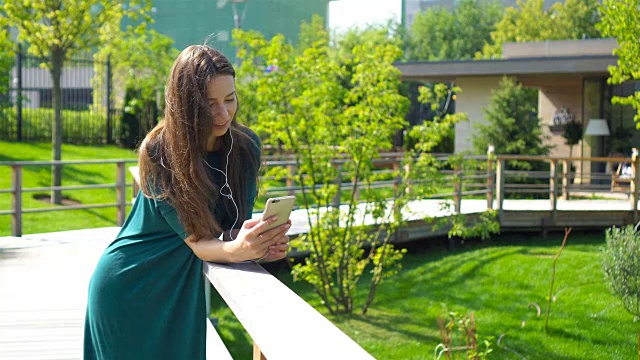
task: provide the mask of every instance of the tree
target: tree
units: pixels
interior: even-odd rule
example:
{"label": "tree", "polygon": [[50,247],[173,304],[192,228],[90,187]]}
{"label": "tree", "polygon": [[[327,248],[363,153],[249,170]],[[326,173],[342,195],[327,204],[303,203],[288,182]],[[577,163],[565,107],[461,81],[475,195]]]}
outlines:
{"label": "tree", "polygon": [[[493,92],[491,102],[484,110],[486,123],[476,123],[474,135],[472,139],[473,147],[476,153],[484,154],[490,144],[494,146],[496,154],[537,155],[547,155],[552,147],[545,144],[547,137],[543,136],[540,124],[540,120],[537,116],[536,105],[537,92],[533,89],[526,89],[512,79],[505,76],[501,82],[499,88]],[[522,169],[529,169],[532,167],[526,162],[516,162],[515,166]]]}
{"label": "tree", "polygon": [[[598,25],[604,36],[614,37],[618,43],[618,48],[614,49],[614,54],[618,56],[617,66],[609,66],[610,77],[607,81],[611,84],[621,84],[627,81],[632,81],[640,79],[640,64],[638,60],[640,57],[640,44],[638,40],[640,37],[640,0],[605,0],[600,9],[602,17],[602,22]],[[640,129],[640,90],[626,97],[615,97],[611,100],[614,103],[633,106],[637,112],[634,118],[636,122],[636,126]]]}
{"label": "tree", "polygon": [[[411,60],[427,60],[431,61],[446,60],[457,60],[473,58],[476,52],[481,51],[485,43],[490,40],[490,34],[495,28],[495,24],[500,18],[504,10],[497,1],[461,0],[453,10],[439,7],[432,7],[417,15],[412,25],[407,38],[407,58]],[[417,89],[423,86],[433,87],[435,85],[412,82],[406,82],[404,89],[405,93],[412,99],[412,104],[408,119],[411,125],[425,121],[431,121],[434,115],[429,104],[423,104],[416,100],[419,95]],[[442,139],[443,140],[434,151],[448,152],[453,148],[454,132]]]}
{"label": "tree", "polygon": [[502,45],[507,42],[519,42],[553,40],[596,38],[602,36],[596,26],[599,20],[598,10],[599,0],[568,0],[556,3],[547,10],[544,9],[544,0],[518,0],[517,7],[508,7],[503,17],[496,25],[496,29],[491,34],[491,41],[486,43],[481,52],[476,53],[476,58],[500,58],[502,54]]}
{"label": "tree", "polygon": [[569,157],[572,157],[573,151],[573,147],[578,144],[582,140],[583,132],[583,124],[575,120],[571,120],[563,125],[563,137],[565,140],[565,144],[569,146]]}
{"label": "tree", "polygon": [[501,18],[503,11],[501,5],[494,1],[461,0],[453,10],[439,7],[432,7],[417,15],[411,27],[408,42],[407,57],[411,60],[425,60],[434,61],[441,60],[470,59],[479,51],[481,51],[485,43],[489,41],[491,32],[495,29],[495,23]]}
{"label": "tree", "polygon": [[[81,1],[71,0],[32,1],[16,0],[4,0],[0,8],[6,17],[8,25],[19,30],[19,40],[27,42],[29,52],[43,59],[43,65],[49,70],[53,85],[54,124],[52,134],[52,159],[56,161],[61,160],[62,128],[61,114],[62,102],[60,79],[65,62],[74,53],[87,51],[110,39],[114,29],[119,29],[121,19],[125,16],[141,15],[150,9],[150,2],[143,0],[132,0],[126,3],[110,0],[87,0]],[[52,186],[57,187],[61,186],[61,166],[55,165],[52,168]],[[52,203],[60,204],[62,199],[61,190],[54,190],[51,199]]]}
{"label": "tree", "polygon": [[106,80],[104,67],[107,59],[110,59],[112,66],[112,94],[125,94],[124,98],[117,99],[118,108],[122,108],[125,114],[124,118],[133,120],[122,122],[119,137],[121,145],[135,147],[145,134],[153,128],[157,122],[159,114],[157,110],[162,108],[164,104],[163,99],[164,86],[173,62],[180,52],[173,47],[173,40],[152,29],[148,30],[145,22],[137,26],[130,26],[113,37],[113,41],[101,47],[94,57],[95,76],[94,81],[94,105],[101,104],[104,94],[99,90],[104,88],[103,84]]}
{"label": "tree", "polygon": [[329,34],[325,31],[325,27],[324,20],[321,16],[314,14],[310,22],[302,21],[300,28],[300,32],[298,38],[298,42],[296,48],[296,52],[301,55],[307,48],[313,47],[315,43],[319,41],[329,42]]}
{"label": "tree", "polygon": [[[331,54],[324,36],[313,43],[300,55],[295,56],[295,50],[280,34],[268,41],[254,33],[235,30],[234,37],[240,48],[239,53],[244,73],[263,75],[252,80],[256,83],[258,122],[254,127],[260,134],[266,134],[265,143],[280,146],[295,157],[296,164],[295,180],[302,188],[302,206],[309,214],[310,231],[296,240],[293,245],[302,251],[309,250],[310,254],[305,263],[296,265],[293,270],[295,279],[309,281],[330,313],[351,313],[354,307],[353,298],[355,288],[368,265],[379,275],[371,281],[379,281],[386,275],[391,274],[404,252],[394,249],[389,242],[390,237],[381,202],[363,210],[358,205],[355,189],[350,188],[346,211],[336,207],[333,200],[340,192],[335,179],[342,173],[356,188],[365,187],[373,178],[371,163],[381,149],[389,148],[391,135],[404,125],[403,112],[407,103],[397,92],[400,73],[391,63],[401,55],[401,49],[392,45],[377,47],[366,44],[354,47],[350,89],[344,88],[340,79],[345,70]],[[376,219],[375,224],[367,225],[358,222],[357,211],[362,211]],[[316,206],[327,208],[327,212],[313,211]],[[365,253],[364,245],[368,243],[374,245]],[[342,155],[339,163],[334,162],[336,154]],[[275,70],[264,73],[269,66]]]}
{"label": "tree", "polygon": [[[383,280],[398,271],[404,251],[395,248],[391,243],[400,225],[404,224],[403,210],[410,200],[427,192],[433,193],[440,183],[431,179],[438,173],[435,159],[428,151],[462,114],[444,114],[433,122],[422,126],[412,134],[418,143],[401,168],[388,175],[390,179],[399,179],[391,201],[384,193],[374,189],[374,183],[380,176],[373,163],[381,151],[392,149],[392,136],[404,127],[408,100],[399,93],[400,73],[392,64],[403,55],[397,40],[383,29],[368,29],[348,33],[331,48],[325,32],[304,43],[304,50],[297,50],[280,35],[267,40],[257,32],[234,31],[234,40],[239,49],[238,55],[242,62],[239,71],[238,87],[250,86],[254,93],[253,111],[258,114],[254,127],[266,144],[280,148],[295,160],[294,181],[301,190],[298,202],[308,215],[309,232],[295,239],[292,244],[297,250],[310,253],[304,262],[293,267],[294,279],[309,282],[330,313],[351,313],[355,310],[354,297],[356,287],[368,281],[368,296],[360,308],[363,315],[372,303],[378,286]],[[434,104],[444,103],[442,96],[451,97],[451,89],[440,85],[435,91],[423,89],[423,97]],[[273,168],[266,174],[280,179],[289,175],[289,169]]]}

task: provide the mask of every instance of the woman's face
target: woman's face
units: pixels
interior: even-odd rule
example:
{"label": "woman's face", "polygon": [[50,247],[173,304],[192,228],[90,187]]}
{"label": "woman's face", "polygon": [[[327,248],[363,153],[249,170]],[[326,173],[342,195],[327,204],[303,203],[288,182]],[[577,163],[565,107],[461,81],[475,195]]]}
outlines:
{"label": "woman's face", "polygon": [[229,75],[222,75],[212,78],[209,82],[207,92],[209,105],[213,114],[213,125],[212,136],[217,137],[223,136],[228,130],[232,119],[234,118],[237,108],[237,101],[234,76]]}

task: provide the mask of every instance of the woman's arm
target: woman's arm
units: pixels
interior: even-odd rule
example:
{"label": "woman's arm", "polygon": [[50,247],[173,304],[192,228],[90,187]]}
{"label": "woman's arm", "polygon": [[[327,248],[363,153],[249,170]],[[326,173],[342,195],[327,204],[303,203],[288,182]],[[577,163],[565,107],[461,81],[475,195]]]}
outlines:
{"label": "woman's arm", "polygon": [[191,249],[197,257],[205,261],[224,263],[239,262],[249,260],[263,259],[268,262],[285,258],[288,247],[288,236],[285,235],[290,226],[290,221],[280,226],[265,232],[264,231],[270,224],[276,220],[275,216],[263,221],[259,219],[251,219],[244,222],[241,229],[231,230],[237,233],[233,241],[221,241],[216,238],[208,238],[196,239],[191,235],[187,234],[177,218],[176,210],[165,201],[154,201],[157,209],[176,234],[180,236]]}
{"label": "woman's arm", "polygon": [[278,260],[285,257],[288,246],[288,236],[285,235],[290,226],[290,222],[266,231],[269,225],[277,220],[275,216],[264,221],[257,219],[246,220],[239,231],[235,240],[229,241],[222,241],[213,238],[207,239],[194,239],[190,236],[185,239],[186,244],[190,247],[196,256],[205,261],[224,263],[239,262],[249,260],[264,259],[270,261]]}

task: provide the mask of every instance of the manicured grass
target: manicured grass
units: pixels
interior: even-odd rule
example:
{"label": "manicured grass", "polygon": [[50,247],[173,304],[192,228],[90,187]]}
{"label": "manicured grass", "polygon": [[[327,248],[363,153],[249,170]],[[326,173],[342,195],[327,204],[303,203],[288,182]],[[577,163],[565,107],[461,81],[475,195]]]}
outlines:
{"label": "manicured grass", "polygon": [[[116,226],[116,208],[100,208],[94,209],[61,211],[27,214],[23,214],[23,234],[112,226]],[[62,186],[82,184],[116,184],[116,164],[101,164],[99,165],[69,165],[63,167]],[[115,146],[82,146],[65,144],[62,148],[62,160],[111,159],[136,159],[136,152]],[[42,160],[47,161],[51,159],[51,143],[24,143],[0,141],[0,161],[31,161]],[[91,189],[89,190],[78,190],[64,191],[62,195],[83,204],[116,203],[116,189]],[[51,185],[51,166],[29,166],[22,169],[23,188],[44,187]],[[48,203],[34,199],[35,193],[24,193],[22,207],[26,209],[50,207]],[[0,166],[0,189],[11,189],[11,168],[7,166]],[[0,236],[11,235],[11,223],[9,215],[1,215],[0,220]],[[11,194],[0,194],[0,210],[11,210]],[[129,186],[126,199],[131,199],[131,188]],[[131,177],[127,170],[127,184],[131,184]]]}
{"label": "manicured grass", "polygon": [[[328,316],[331,320],[375,357],[381,359],[432,359],[436,345],[441,342],[436,317],[446,308],[463,312],[474,312],[479,335],[493,337],[493,352],[488,357],[495,359],[630,359],[637,356],[639,327],[624,309],[620,301],[609,293],[604,285],[601,267],[601,251],[604,241],[604,232],[594,233],[575,233],[571,235],[557,263],[554,290],[549,322],[550,333],[546,334],[544,326],[551,275],[551,265],[562,241],[562,234],[555,234],[545,241],[536,236],[520,235],[504,235],[483,244],[468,244],[454,251],[446,251],[443,247],[435,246],[428,250],[412,249],[403,262],[404,269],[397,275],[381,284],[376,300],[366,316],[357,315],[340,317]],[[220,320],[219,331],[235,358],[250,358],[251,341],[228,308],[221,306],[213,312]],[[323,314],[328,315],[308,285],[293,282],[287,271],[279,271],[278,277]],[[533,302],[543,309],[539,318],[535,309],[528,305]],[[365,295],[361,292],[357,295],[361,303]],[[500,348],[495,342],[503,334]]]}

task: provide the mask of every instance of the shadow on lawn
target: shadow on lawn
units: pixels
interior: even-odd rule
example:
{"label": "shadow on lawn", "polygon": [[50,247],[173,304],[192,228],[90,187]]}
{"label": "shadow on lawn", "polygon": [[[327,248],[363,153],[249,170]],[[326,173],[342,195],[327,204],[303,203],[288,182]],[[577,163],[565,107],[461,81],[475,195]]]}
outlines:
{"label": "shadow on lawn", "polygon": [[[81,179],[84,184],[98,184],[104,182],[104,176],[105,172],[112,173],[115,175],[116,169],[115,164],[97,164],[95,165],[64,165],[62,168],[62,177],[64,182],[71,182],[78,183]],[[23,177],[28,176],[33,176],[39,179],[38,186],[50,186],[51,178],[51,166],[39,165],[37,166],[23,166]],[[0,161],[5,162],[32,161],[36,161],[43,160],[23,155],[19,157],[14,156],[4,153],[0,153]],[[95,168],[91,170],[79,168],[89,166]],[[30,146],[37,147],[43,147],[36,144],[30,144]],[[103,168],[105,167],[111,167],[110,171]],[[101,169],[95,169],[100,165]]]}
{"label": "shadow on lawn", "polygon": [[[421,329],[426,327],[426,324],[418,318],[409,315],[385,314],[376,313],[376,314],[363,315],[355,314],[347,316],[337,316],[331,317],[331,321],[337,324],[341,324],[349,321],[362,322],[374,327],[386,330],[390,333],[400,334],[404,339],[408,338],[416,341],[422,343],[426,341],[436,343],[442,341],[439,337],[430,335],[425,332],[410,331],[402,328],[403,326]],[[383,341],[387,338],[379,337],[378,340]]]}

